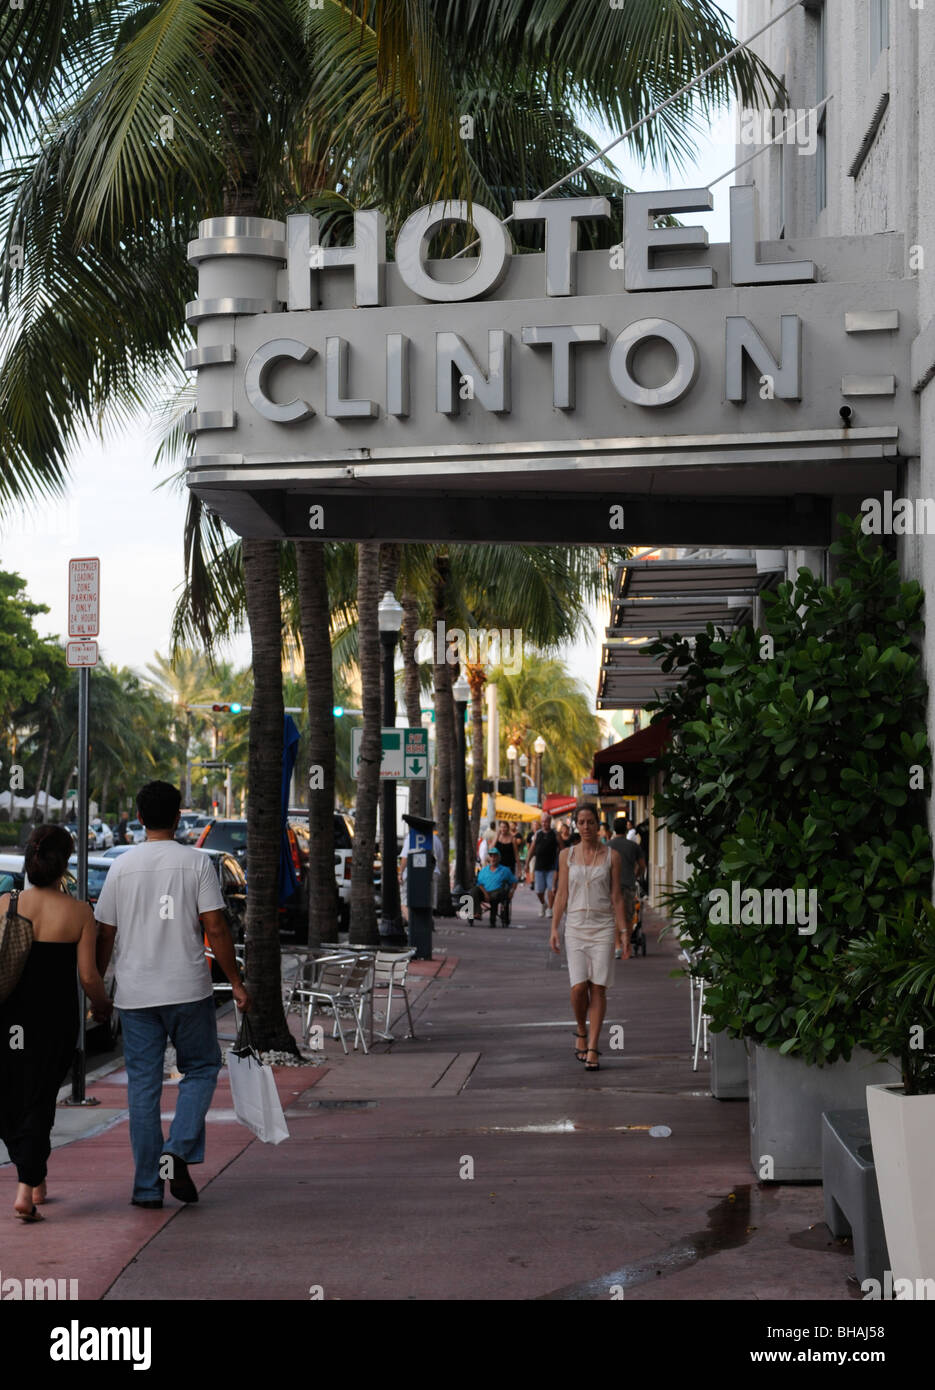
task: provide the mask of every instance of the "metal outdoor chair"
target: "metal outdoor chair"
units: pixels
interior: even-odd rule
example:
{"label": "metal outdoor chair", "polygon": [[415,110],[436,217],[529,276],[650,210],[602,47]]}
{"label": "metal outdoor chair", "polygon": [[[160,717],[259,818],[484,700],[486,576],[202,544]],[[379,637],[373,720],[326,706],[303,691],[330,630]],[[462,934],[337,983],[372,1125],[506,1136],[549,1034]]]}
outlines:
{"label": "metal outdoor chair", "polygon": [[678,957],[684,962],[690,985],[690,1042],[693,1053],[693,1072],[698,1068],[699,1052],[703,1049],[704,1058],[708,1057],[708,1015],[704,1012],[705,979],[695,973],[696,967],[702,958],[702,953],[690,951],[683,947]]}
{"label": "metal outdoor chair", "polygon": [[307,1045],[316,1011],[323,1012],[328,1008],[334,1017],[332,1037],[339,1037],[344,1053],[348,1052],[342,1017],[351,1016],[354,1021],[354,1044],[355,1050],[359,1040],[365,1054],[369,1051],[363,1025],[364,1012],[372,1003],[374,968],[374,957],[359,955],[355,957],[323,958],[308,963],[314,968],[314,979],[310,982],[297,984],[294,988],[295,996],[306,1003],[306,1014],[303,1032],[303,1042]]}
{"label": "metal outdoor chair", "polygon": [[392,1024],[391,1018],[394,992],[401,994],[404,1001],[409,1030],[405,1036],[409,1038],[415,1037],[407,989],[407,976],[409,964],[415,953],[414,948],[400,952],[378,951],[375,958],[373,987],[374,991],[370,1019],[370,1041],[372,1046],[374,1035],[374,1019],[376,999],[376,991],[385,991],[385,1010],[382,1020],[382,1030],[375,1035],[387,1041],[393,1041]]}
{"label": "metal outdoor chair", "polygon": [[320,948],[294,947],[282,955],[285,963],[291,956],[294,960],[288,971],[283,968],[283,993],[284,1009],[287,1014],[306,1007],[305,991],[317,983],[319,967],[334,961],[351,961],[355,958],[350,953],[339,948]]}

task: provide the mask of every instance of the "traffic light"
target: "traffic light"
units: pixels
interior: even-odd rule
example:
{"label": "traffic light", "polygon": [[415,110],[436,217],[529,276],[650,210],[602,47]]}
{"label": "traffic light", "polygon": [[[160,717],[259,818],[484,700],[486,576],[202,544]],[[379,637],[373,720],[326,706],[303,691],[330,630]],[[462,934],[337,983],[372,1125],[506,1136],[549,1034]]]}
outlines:
{"label": "traffic light", "polygon": [[211,706],[213,712],[228,712],[236,714],[241,712],[242,708],[241,703],[217,704]]}
{"label": "traffic light", "polygon": [[335,705],[333,708],[333,717],[339,718],[343,716],[344,712],[344,707],[340,705]]}

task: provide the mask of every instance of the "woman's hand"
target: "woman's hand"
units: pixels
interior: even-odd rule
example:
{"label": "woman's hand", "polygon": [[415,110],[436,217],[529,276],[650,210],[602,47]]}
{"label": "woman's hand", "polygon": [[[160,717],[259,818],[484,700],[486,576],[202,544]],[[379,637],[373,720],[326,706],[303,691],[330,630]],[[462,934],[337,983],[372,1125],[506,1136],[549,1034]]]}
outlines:
{"label": "woman's hand", "polygon": [[100,1023],[106,1023],[112,1015],[114,1006],[112,1000],[106,996],[102,998],[92,1001],[92,1015],[95,1022]]}
{"label": "woman's hand", "polygon": [[631,954],[630,938],[627,934],[617,933],[617,949],[619,949],[621,954],[621,959],[629,959]]}
{"label": "woman's hand", "polygon": [[560,947],[559,934],[557,928],[553,926],[550,935],[550,948],[555,953],[559,953]]}

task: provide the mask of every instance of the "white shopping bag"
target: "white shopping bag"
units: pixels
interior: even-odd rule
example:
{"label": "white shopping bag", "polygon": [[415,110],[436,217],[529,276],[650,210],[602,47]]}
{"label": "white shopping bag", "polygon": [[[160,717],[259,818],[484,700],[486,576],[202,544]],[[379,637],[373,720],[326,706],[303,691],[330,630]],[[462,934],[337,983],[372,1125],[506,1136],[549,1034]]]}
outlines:
{"label": "white shopping bag", "polygon": [[229,1052],[227,1059],[233,1103],[237,1118],[255,1133],[260,1140],[267,1143],[277,1144],[290,1137],[271,1067],[260,1061],[258,1054],[246,1039],[243,1024],[236,1047]]}

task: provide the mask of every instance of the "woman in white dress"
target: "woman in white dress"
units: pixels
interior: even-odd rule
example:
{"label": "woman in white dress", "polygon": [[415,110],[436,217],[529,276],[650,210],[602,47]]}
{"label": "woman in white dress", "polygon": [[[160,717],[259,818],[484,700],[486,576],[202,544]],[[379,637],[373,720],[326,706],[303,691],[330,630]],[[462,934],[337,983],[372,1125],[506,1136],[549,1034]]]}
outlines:
{"label": "woman in white dress", "polygon": [[[565,941],[571,988],[571,1000],[577,1026],[575,1054],[589,1072],[600,1070],[598,1043],[606,1009],[606,989],[613,975],[615,949],[620,949],[622,960],[630,957],[630,942],[621,879],[621,861],[617,852],[600,844],[598,810],[592,803],[581,802],[576,811],[576,823],[581,842],[560,852],[558,886],[554,902],[550,943],[552,951],[559,952],[559,925],[566,910]],[[581,1039],[587,1042],[586,1050],[580,1047]]]}

